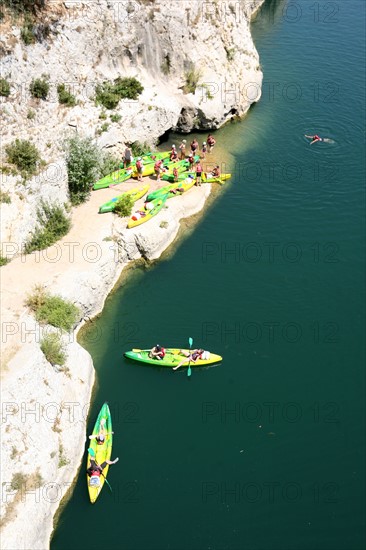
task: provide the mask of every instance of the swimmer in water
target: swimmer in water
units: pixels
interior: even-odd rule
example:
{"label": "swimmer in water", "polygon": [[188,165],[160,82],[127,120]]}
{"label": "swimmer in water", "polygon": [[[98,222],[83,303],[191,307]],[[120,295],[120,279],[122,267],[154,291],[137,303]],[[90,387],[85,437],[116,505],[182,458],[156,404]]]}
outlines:
{"label": "swimmer in water", "polygon": [[310,144],[311,145],[316,142],[318,141],[322,142],[323,140],[323,138],[322,138],[317,135],[311,136],[305,135],[305,137],[312,140]]}

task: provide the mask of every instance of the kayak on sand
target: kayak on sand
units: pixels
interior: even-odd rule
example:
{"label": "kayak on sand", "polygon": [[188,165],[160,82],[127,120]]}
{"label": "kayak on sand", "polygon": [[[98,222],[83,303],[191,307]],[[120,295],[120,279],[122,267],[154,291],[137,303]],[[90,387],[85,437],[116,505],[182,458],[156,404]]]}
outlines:
{"label": "kayak on sand", "polygon": [[132,228],[148,221],[157,214],[158,214],[165,204],[167,198],[167,194],[162,196],[158,197],[149,202],[152,208],[148,208],[144,207],[143,209],[139,211],[134,213],[129,220],[127,226],[128,228]]}
{"label": "kayak on sand", "polygon": [[134,202],[145,195],[149,189],[149,185],[144,186],[139,188],[134,188],[125,192],[118,196],[113,198],[109,201],[103,204],[99,209],[99,213],[103,213],[115,211],[114,210],[118,200],[126,196],[131,196]]}
{"label": "kayak on sand", "polygon": [[166,194],[167,195],[167,199],[178,196],[192,188],[195,183],[195,179],[193,177],[189,177],[182,181],[168,185],[154,191],[147,196],[147,200],[149,201]]}
{"label": "kayak on sand", "polygon": [[[150,350],[148,349],[143,350],[139,349],[134,349],[124,353],[124,356],[129,359],[145,364],[161,367],[176,367],[179,363],[187,358],[187,354],[190,350],[183,350],[186,353],[182,354],[179,352],[182,350],[176,348],[166,348],[166,353],[163,359],[160,360],[149,357]],[[195,367],[206,366],[212,364],[217,363],[222,361],[222,357],[216,354],[208,352],[205,352],[204,358],[199,359],[195,362],[191,361],[190,366]],[[188,366],[188,363],[183,366]]]}

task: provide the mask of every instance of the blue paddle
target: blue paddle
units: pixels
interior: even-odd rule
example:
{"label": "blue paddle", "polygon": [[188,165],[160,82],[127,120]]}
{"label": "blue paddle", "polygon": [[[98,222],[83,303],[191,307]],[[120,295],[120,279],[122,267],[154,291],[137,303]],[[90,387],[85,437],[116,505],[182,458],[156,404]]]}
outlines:
{"label": "blue paddle", "polygon": [[[191,359],[191,353],[190,356],[187,375],[189,378],[191,375],[191,369],[190,365]],[[193,341],[191,337],[189,337],[189,347],[190,345],[189,351],[191,351],[191,346],[192,348]]]}
{"label": "blue paddle", "polygon": [[[88,448],[88,452],[94,459],[96,465],[99,466],[99,465],[95,459],[96,457],[95,451],[91,448]],[[109,488],[110,488],[111,492],[113,492],[112,488],[109,483],[107,479],[101,470],[101,475],[104,477],[105,481]]]}

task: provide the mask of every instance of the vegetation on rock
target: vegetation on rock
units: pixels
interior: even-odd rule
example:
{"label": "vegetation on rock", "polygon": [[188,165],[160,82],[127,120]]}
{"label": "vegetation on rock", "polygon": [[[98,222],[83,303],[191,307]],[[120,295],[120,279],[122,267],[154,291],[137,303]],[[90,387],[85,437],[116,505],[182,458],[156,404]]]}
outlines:
{"label": "vegetation on rock", "polygon": [[59,296],[54,296],[49,293],[41,286],[35,286],[33,294],[29,295],[26,301],[26,305],[34,312],[37,321],[41,323],[48,324],[66,331],[70,331],[74,326],[80,315],[79,309],[71,302],[63,299]]}
{"label": "vegetation on rock", "polygon": [[34,231],[30,239],[25,243],[24,250],[27,255],[35,250],[42,250],[50,246],[67,234],[71,226],[71,221],[65,214],[64,210],[59,204],[49,204],[41,200],[41,205],[37,212],[37,219],[40,225]]}
{"label": "vegetation on rock", "polygon": [[122,217],[126,217],[131,215],[132,210],[134,203],[133,199],[130,195],[126,195],[121,197],[116,202],[114,211],[118,216]]}
{"label": "vegetation on rock", "polygon": [[28,174],[32,174],[36,172],[37,165],[40,161],[40,156],[36,146],[29,141],[16,139],[16,140],[4,148],[7,156],[7,160],[10,164],[14,164],[19,170],[24,171]]}

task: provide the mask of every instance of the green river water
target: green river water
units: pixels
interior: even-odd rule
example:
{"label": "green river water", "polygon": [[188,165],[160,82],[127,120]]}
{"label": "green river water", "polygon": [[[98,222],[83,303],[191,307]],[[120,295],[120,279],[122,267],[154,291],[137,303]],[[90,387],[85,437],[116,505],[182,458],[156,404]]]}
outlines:
{"label": "green river water", "polygon": [[[230,150],[232,156],[222,156],[234,177],[225,187],[215,187],[216,195],[192,232],[189,220],[177,246],[148,268],[136,266],[107,300],[103,313],[83,334],[81,343],[91,352],[97,373],[97,384],[88,422],[89,434],[104,400],[110,403],[115,431],[113,454],[121,459],[108,473],[113,493],[105,486],[95,506],[89,504],[83,464],[72,496],[62,511],[51,544],[52,550],[124,549],[129,550],[359,550],[365,547],[365,385],[364,367],[365,299],[364,89],[365,3],[357,0],[277,2],[267,2],[252,27],[264,74],[263,97],[242,123],[231,124],[216,133],[217,152]],[[126,361],[121,354],[132,347],[149,347],[157,343],[172,347],[188,346],[190,336],[196,345],[223,355],[222,365],[191,372],[145,367]],[[330,141],[310,146],[303,134],[317,133]]]}

